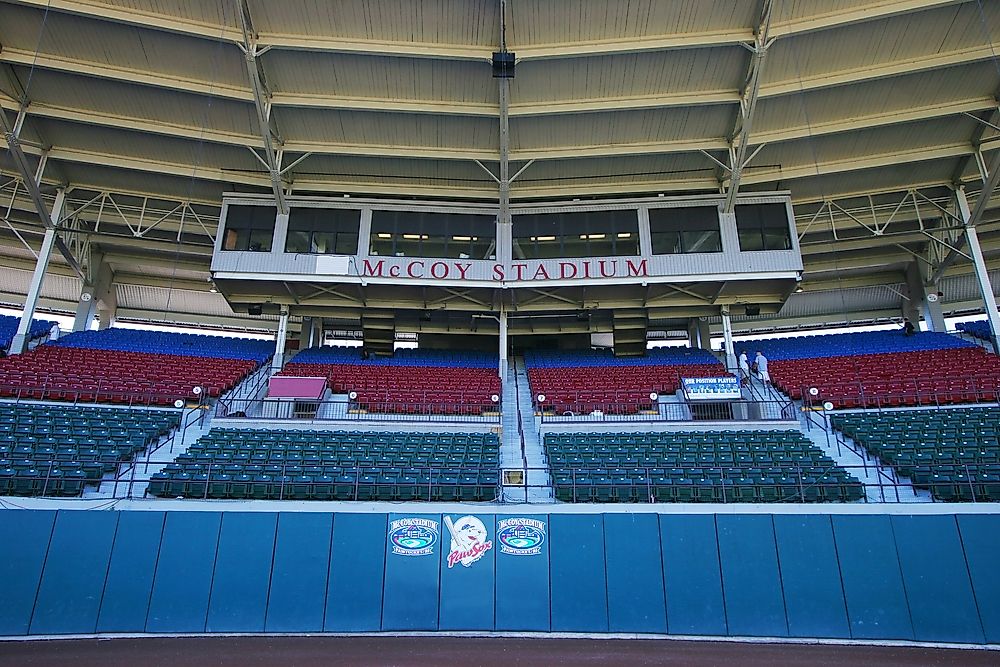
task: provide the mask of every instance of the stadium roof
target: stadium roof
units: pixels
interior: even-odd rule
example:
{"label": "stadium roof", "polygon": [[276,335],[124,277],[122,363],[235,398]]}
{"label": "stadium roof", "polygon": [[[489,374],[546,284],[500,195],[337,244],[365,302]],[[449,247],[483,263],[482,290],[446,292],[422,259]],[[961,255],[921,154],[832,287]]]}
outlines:
{"label": "stadium roof", "polygon": [[[222,192],[313,194],[496,201],[502,99],[489,62],[503,39],[518,61],[507,104],[513,201],[786,189],[793,197],[806,267],[802,293],[792,295],[775,324],[882,317],[899,312],[908,267],[917,261],[945,294],[945,311],[975,307],[976,289],[956,226],[952,188],[965,185],[996,284],[1000,283],[1000,195],[983,182],[991,164],[1000,168],[1000,3],[993,0],[643,0],[507,0],[502,36],[500,0],[16,0],[0,0],[0,105],[21,143],[50,206],[57,186],[69,186],[65,239],[70,251],[99,250],[116,275],[120,317],[243,324],[208,283],[211,248]],[[0,153],[0,262],[10,269],[0,285],[0,302],[23,301],[42,228],[10,152]],[[68,311],[78,299],[81,279],[57,256],[43,289],[43,306]],[[975,205],[983,189],[992,195],[980,211]]]}

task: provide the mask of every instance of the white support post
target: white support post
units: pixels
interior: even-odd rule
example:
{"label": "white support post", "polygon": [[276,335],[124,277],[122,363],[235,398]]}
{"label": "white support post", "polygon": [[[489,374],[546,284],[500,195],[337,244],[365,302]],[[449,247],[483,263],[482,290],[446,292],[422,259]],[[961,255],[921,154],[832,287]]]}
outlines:
{"label": "white support post", "polygon": [[707,319],[698,318],[696,321],[697,330],[698,348],[710,351],[712,350],[710,324]]}
{"label": "white support post", "polygon": [[733,340],[732,327],[730,314],[728,308],[723,308],[721,311],[724,339],[724,350],[726,358],[726,365],[728,369],[735,369],[737,366]]}
{"label": "white support post", "polygon": [[[27,350],[30,339],[30,327],[40,296],[41,289],[51,255],[56,243],[57,231],[55,227],[47,224],[26,298],[23,310],[16,333],[9,348],[12,354],[20,354]],[[58,220],[65,201],[65,189],[59,189],[51,213],[51,220]]]}
{"label": "white support post", "polygon": [[508,323],[506,310],[501,307],[498,318],[499,330],[499,374],[502,385],[506,383],[507,376],[508,356]]}
{"label": "white support post", "polygon": [[280,312],[278,327],[275,339],[275,350],[272,362],[272,368],[274,372],[280,371],[283,366],[284,360],[284,353],[287,335],[287,331],[289,316],[289,312],[287,308],[282,308]]}
{"label": "white support post", "polygon": [[971,217],[969,205],[963,188],[958,188],[955,193],[960,216],[965,223],[965,232],[976,277],[990,329],[991,341],[994,352],[1000,353],[1000,312],[998,312],[997,304],[975,225],[968,225]]}

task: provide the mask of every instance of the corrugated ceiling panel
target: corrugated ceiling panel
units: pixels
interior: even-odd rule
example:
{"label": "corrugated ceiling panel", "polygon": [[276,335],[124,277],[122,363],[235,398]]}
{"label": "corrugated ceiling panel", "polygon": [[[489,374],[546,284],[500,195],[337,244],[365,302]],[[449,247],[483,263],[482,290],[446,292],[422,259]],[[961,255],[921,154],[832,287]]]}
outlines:
{"label": "corrugated ceiling panel", "polygon": [[47,70],[37,70],[32,73],[25,67],[18,67],[14,69],[21,81],[31,81],[32,113],[36,113],[35,108],[40,105],[53,106],[121,117],[142,119],[192,128],[195,135],[202,128],[256,136],[256,112],[252,103],[186,93],[178,91],[81,76]]}
{"label": "corrugated ceiling panel", "polygon": [[812,200],[840,196],[846,194],[885,190],[905,189],[912,184],[940,183],[949,182],[952,174],[958,162],[958,158],[950,160],[900,164],[864,170],[813,177],[801,178],[786,182],[775,181],[758,186],[740,188],[745,191],[756,189],[772,189],[784,187],[790,188],[793,200]]}
{"label": "corrugated ceiling panel", "polygon": [[738,31],[749,35],[759,12],[758,0],[728,0],[724,2],[715,2],[680,0],[641,0],[630,2],[620,2],[615,0],[518,0],[509,4],[508,42],[515,50],[518,46],[587,41],[633,39],[652,36]]}
{"label": "corrugated ceiling panel", "polygon": [[901,303],[900,293],[905,293],[905,284],[869,287],[832,291],[792,294],[779,313],[780,317],[794,318],[798,317],[839,316],[844,319],[854,313],[869,310],[878,310],[899,308]]}
{"label": "corrugated ceiling panel", "polygon": [[730,92],[735,97],[743,82],[747,58],[747,50],[737,46],[711,49],[695,49],[625,54],[621,55],[522,62],[517,66],[517,75],[512,84],[511,99],[514,106],[524,103],[555,100],[596,99],[705,92]]}
{"label": "corrugated ceiling panel", "polygon": [[488,62],[453,61],[433,59],[415,59],[294,51],[273,50],[262,56],[270,87],[277,94],[328,95],[396,100],[416,100],[497,104],[498,94],[496,82],[491,75],[491,68]]}
{"label": "corrugated ceiling panel", "polygon": [[225,25],[238,29],[238,18],[232,4],[215,0],[102,0],[98,2],[90,1],[95,3],[127,10],[134,10],[172,17],[201,24],[214,25]]}
{"label": "corrugated ceiling panel", "polygon": [[32,118],[31,122],[52,146],[147,159],[176,164],[226,169],[260,171],[264,168],[245,147],[198,141],[196,137],[190,140],[175,138],[129,130],[123,130],[49,119]]}
{"label": "corrugated ceiling panel", "polygon": [[217,293],[191,291],[158,287],[118,284],[116,288],[119,308],[123,308],[163,312],[166,319],[171,313],[199,314],[213,316],[232,316],[234,313],[222,295]]}
{"label": "corrugated ceiling panel", "polygon": [[767,145],[751,163],[754,168],[775,167],[786,169],[867,157],[878,158],[890,154],[956,144],[967,144],[976,126],[976,121],[966,117],[957,117],[931,120],[829,135],[823,135]]}
{"label": "corrugated ceiling panel", "polygon": [[821,127],[824,123],[839,122],[851,118],[906,112],[916,107],[924,107],[979,98],[992,98],[1000,84],[996,63],[984,61],[959,66],[878,80],[761,99],[758,103],[753,126],[754,137],[769,132],[779,132],[790,127]]}
{"label": "corrugated ceiling panel", "polygon": [[718,143],[732,128],[735,111],[730,107],[717,105],[701,108],[683,108],[580,114],[574,116],[518,117],[510,119],[511,149],[517,150],[584,145],[608,145],[644,142],[661,142],[704,139]]}
{"label": "corrugated ceiling panel", "polygon": [[[41,295],[42,299],[50,299],[73,302],[78,302],[82,285],[81,281],[75,277],[52,274],[47,274],[42,284]],[[32,271],[5,268],[3,272],[3,279],[0,291],[22,295],[26,296],[32,275]]]}
{"label": "corrugated ceiling panel", "polygon": [[498,125],[496,120],[491,118],[436,116],[424,114],[365,113],[361,112],[298,108],[294,109],[282,108],[273,111],[274,117],[286,140],[359,145],[394,146],[421,146],[438,149],[461,148],[498,151]]}
{"label": "corrugated ceiling panel", "polygon": [[35,9],[2,4],[0,8],[0,41],[6,49],[15,49],[112,66],[234,86],[246,87],[247,76],[242,55],[233,45],[148,29],[54,12],[45,13]]}
{"label": "corrugated ceiling panel", "polygon": [[[885,62],[895,62],[990,44],[988,25],[996,25],[996,15],[1000,10],[1000,2],[966,2],[931,10],[862,23],[855,23],[836,29],[809,33],[776,41],[769,50],[763,74],[762,87],[775,82],[794,81],[802,78],[846,70],[865,69]],[[983,22],[979,12],[980,5],[987,16],[987,23]]]}
{"label": "corrugated ceiling panel", "polygon": [[250,0],[249,6],[262,42],[266,44],[268,35],[273,34],[327,37],[345,37],[376,41],[491,46],[499,43],[498,3],[493,0],[422,0],[416,3],[409,0],[340,0],[333,2],[318,0]]}

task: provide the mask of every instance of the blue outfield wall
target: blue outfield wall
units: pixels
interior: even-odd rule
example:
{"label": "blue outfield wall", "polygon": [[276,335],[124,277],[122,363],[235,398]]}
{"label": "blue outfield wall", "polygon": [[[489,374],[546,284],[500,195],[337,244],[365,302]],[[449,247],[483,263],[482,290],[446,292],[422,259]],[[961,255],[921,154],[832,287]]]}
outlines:
{"label": "blue outfield wall", "polygon": [[0,636],[114,633],[196,633],[460,631],[518,631],[895,640],[1000,644],[1000,515],[588,514],[438,514],[86,511],[0,510],[0,531],[9,537],[0,568]]}

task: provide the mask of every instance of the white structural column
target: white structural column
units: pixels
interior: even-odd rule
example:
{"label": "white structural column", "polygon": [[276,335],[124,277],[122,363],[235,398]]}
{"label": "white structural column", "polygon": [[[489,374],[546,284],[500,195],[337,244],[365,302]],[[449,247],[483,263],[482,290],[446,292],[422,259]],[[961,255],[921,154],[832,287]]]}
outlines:
{"label": "white structural column", "polygon": [[[57,239],[57,229],[51,225],[47,225],[41,245],[17,330],[10,347],[10,352],[16,354],[23,353],[27,349],[30,338],[30,327],[40,296],[41,289],[50,258]],[[62,210],[65,200],[65,189],[59,189],[51,213],[51,219],[57,220]]]}
{"label": "white structural column", "polygon": [[712,351],[710,324],[707,318],[698,318],[696,322],[698,343],[698,347],[705,350]]}
{"label": "white structural column", "polygon": [[105,261],[102,253],[90,250],[90,258],[85,271],[86,279],[81,290],[81,294],[77,306],[73,327],[74,332],[87,331],[91,326],[97,313],[101,313],[101,328],[107,328],[107,322],[113,321],[117,306],[117,297],[114,286],[114,274],[110,267]]}
{"label": "white structural column", "polygon": [[[959,214],[965,224],[966,237],[976,277],[990,329],[992,346],[995,352],[1000,353],[1000,342],[997,337],[1000,333],[1000,314],[979,240],[973,217],[963,188],[958,188],[955,193]],[[989,199],[990,192],[985,190],[979,197]],[[981,208],[977,204],[977,211]]]}
{"label": "white structural column", "polygon": [[508,362],[508,320],[506,310],[501,306],[498,319],[499,329],[499,375],[502,382],[506,381]]}
{"label": "white structural column", "polygon": [[735,369],[737,365],[734,348],[731,319],[728,307],[721,308],[721,315],[723,328],[724,342],[724,350],[726,358],[726,366],[730,369]]}
{"label": "white structural column", "polygon": [[284,306],[280,312],[278,326],[275,339],[275,350],[272,362],[272,369],[276,372],[280,370],[283,366],[289,316],[289,310]]}
{"label": "white structural column", "polygon": [[916,326],[921,315],[929,331],[944,332],[946,328],[943,312],[942,304],[937,295],[937,286],[928,284],[925,279],[927,274],[917,262],[913,262],[907,268],[906,275],[908,298],[903,300],[902,314]]}

